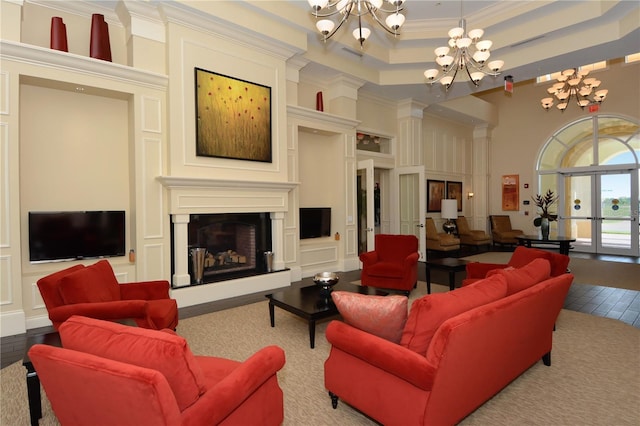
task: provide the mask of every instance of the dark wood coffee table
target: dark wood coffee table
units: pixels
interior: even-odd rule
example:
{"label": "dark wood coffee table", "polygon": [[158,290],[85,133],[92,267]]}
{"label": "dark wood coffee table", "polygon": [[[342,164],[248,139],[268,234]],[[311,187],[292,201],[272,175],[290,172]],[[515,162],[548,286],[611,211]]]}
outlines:
{"label": "dark wood coffee table", "polygon": [[40,382],[34,367],[29,357],[28,352],[31,347],[36,344],[43,344],[58,347],[62,347],[60,337],[58,332],[52,332],[46,334],[30,336],[26,338],[25,350],[23,358],[23,366],[27,369],[26,377],[28,400],[29,404],[30,422],[32,426],[37,426],[42,415],[41,393],[40,388]]}
{"label": "dark wood coffee table", "polygon": [[[265,295],[269,300],[269,311],[271,327],[275,327],[275,311],[274,307],[277,306],[308,321],[310,344],[312,350],[315,346],[315,335],[316,321],[338,315],[339,313],[329,294],[325,293],[317,284],[300,288],[291,288],[271,294]],[[338,283],[333,288],[334,290],[345,291],[369,295],[378,295],[385,296],[389,293],[377,289],[373,287],[368,287],[347,283]]]}
{"label": "dark wood coffee table", "polygon": [[576,241],[576,239],[571,237],[557,236],[553,237],[543,238],[539,235],[521,235],[514,237],[519,241],[519,245],[523,245],[531,248],[532,244],[543,244],[558,245],[560,254],[568,255],[571,247],[570,244]]}
{"label": "dark wood coffee table", "polygon": [[431,269],[448,271],[449,276],[449,284],[450,290],[455,290],[455,273],[458,272],[465,271],[467,263],[471,262],[462,259],[452,258],[441,258],[439,259],[428,260],[425,262],[426,270],[426,275],[427,293],[431,294],[431,275],[430,273]]}

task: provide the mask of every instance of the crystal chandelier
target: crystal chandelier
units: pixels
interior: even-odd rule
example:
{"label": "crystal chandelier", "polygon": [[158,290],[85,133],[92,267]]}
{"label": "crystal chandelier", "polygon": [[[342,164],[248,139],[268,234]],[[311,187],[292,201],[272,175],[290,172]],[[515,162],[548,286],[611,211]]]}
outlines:
{"label": "crystal chandelier", "polygon": [[561,72],[557,79],[557,83],[547,89],[548,93],[554,96],[545,98],[541,99],[541,105],[545,110],[549,110],[554,104],[554,97],[559,101],[557,108],[562,111],[566,109],[572,97],[575,98],[577,104],[582,108],[594,102],[599,104],[603,102],[609,91],[605,89],[597,90],[593,95],[592,100],[589,100],[589,95],[600,86],[601,82],[594,78],[584,78],[589,74],[589,70],[568,69]]}
{"label": "crystal chandelier", "polygon": [[[332,19],[321,19],[317,21],[316,26],[325,41],[334,35],[336,32],[352,15],[358,18],[358,26],[352,33],[354,37],[362,46],[364,42],[369,36],[372,31],[368,28],[363,26],[362,17],[368,14],[383,28],[388,32],[394,35],[398,35],[400,27],[404,24],[405,18],[401,12],[404,8],[402,6],[405,0],[385,0],[391,5],[392,9],[383,9],[383,0],[340,0],[336,1],[322,0],[307,0],[312,8],[312,14],[317,18],[327,18],[337,15],[340,20],[337,25]],[[379,11],[388,15],[384,23],[379,16]]]}
{"label": "crystal chandelier", "polygon": [[486,63],[490,56],[491,40],[481,40],[485,30],[480,29],[474,29],[466,33],[466,19],[461,19],[458,27],[452,29],[447,33],[450,38],[447,46],[435,48],[436,62],[442,69],[428,69],[424,73],[428,83],[432,84],[439,81],[448,90],[455,79],[459,70],[464,70],[473,84],[477,87],[481,79],[486,75],[497,76],[504,63],[501,59]]}

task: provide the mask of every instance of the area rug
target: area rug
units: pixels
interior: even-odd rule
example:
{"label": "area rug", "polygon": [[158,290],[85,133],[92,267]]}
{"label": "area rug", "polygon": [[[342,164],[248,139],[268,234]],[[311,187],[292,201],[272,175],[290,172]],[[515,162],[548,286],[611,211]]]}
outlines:
{"label": "area rug", "polygon": [[[464,420],[461,425],[637,425],[640,413],[640,330],[619,321],[563,310],[557,322],[551,368],[538,362],[497,395]],[[274,328],[270,327],[267,300],[248,305],[181,320],[177,332],[187,339],[194,353],[244,360],[261,347],[274,344],[285,349],[286,365],[277,376],[285,396],[285,425],[376,425],[374,421],[342,402],[333,410],[323,383],[323,364],[331,350],[324,336],[328,321],[317,324],[316,348],[310,350],[307,323],[301,319],[276,307]],[[29,425],[24,368],[18,362],[0,371],[2,399],[0,425]],[[39,425],[58,425],[57,421],[43,392],[43,418]],[[424,284],[412,292],[411,301],[426,293]],[[446,291],[446,286],[434,285],[434,289]]]}

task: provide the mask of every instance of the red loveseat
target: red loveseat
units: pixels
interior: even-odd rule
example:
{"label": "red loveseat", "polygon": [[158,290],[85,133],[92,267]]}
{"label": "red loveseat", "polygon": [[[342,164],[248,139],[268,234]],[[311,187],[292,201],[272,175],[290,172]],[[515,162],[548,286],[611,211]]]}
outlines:
{"label": "red loveseat", "polygon": [[59,327],[63,348],[35,344],[28,352],[55,414],[62,425],[130,426],[183,425],[280,425],[284,417],[282,389],[278,385],[276,374],[285,364],[284,350],[276,346],[265,347],[243,362],[208,356],[193,356],[184,338],[169,330],[150,330],[78,316],[73,316]]}
{"label": "red loveseat", "polygon": [[408,294],[415,286],[417,282],[417,265],[419,257],[418,250],[418,239],[413,235],[376,234],[375,239],[375,250],[361,254],[360,259],[363,264],[361,274],[361,285],[389,289],[400,290]]}
{"label": "red loveseat", "polygon": [[90,266],[78,265],[57,272],[39,279],[37,284],[53,325],[57,330],[61,323],[73,315],[78,315],[107,320],[133,319],[139,327],[154,329],[176,328],[178,323],[178,310],[176,301],[169,298],[169,282],[164,280],[119,284],[108,260],[102,260]]}
{"label": "red loveseat", "polygon": [[550,276],[558,276],[566,272],[570,261],[570,257],[566,255],[544,250],[522,246],[517,246],[507,264],[473,262],[466,265],[466,277],[462,282],[462,287],[487,277],[488,273],[497,269],[514,268],[519,268],[525,266],[535,259],[543,258],[549,261],[551,268]]}
{"label": "red loveseat", "polygon": [[339,398],[384,425],[452,425],[459,422],[542,358],[545,365],[550,365],[554,325],[573,278],[571,273],[549,278],[549,261],[538,259],[525,268],[499,272],[486,279],[450,292],[427,295],[413,302],[399,345],[340,321],[331,321],[325,334],[332,347],[325,365],[325,387],[329,392],[335,409]]}

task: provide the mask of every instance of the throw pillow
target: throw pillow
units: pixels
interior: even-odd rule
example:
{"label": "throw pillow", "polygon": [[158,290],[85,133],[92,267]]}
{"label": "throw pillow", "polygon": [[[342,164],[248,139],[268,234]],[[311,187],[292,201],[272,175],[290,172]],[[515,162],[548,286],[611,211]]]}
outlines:
{"label": "throw pillow", "polygon": [[513,294],[530,287],[549,278],[551,269],[549,261],[547,259],[539,258],[530,262],[526,265],[520,268],[509,268],[490,271],[486,276],[503,275],[507,280],[507,295]]}
{"label": "throw pillow", "polygon": [[422,355],[426,355],[427,350],[435,333],[442,323],[452,317],[469,310],[505,297],[507,289],[506,279],[501,276],[490,277],[452,291],[427,295],[413,302],[400,342],[401,345]]}
{"label": "throw pillow", "polygon": [[398,295],[382,296],[370,295],[341,291],[333,291],[331,295],[334,303],[346,323],[371,334],[378,336],[395,343],[399,343],[408,313],[408,297]]}
{"label": "throw pillow", "polygon": [[107,302],[109,301],[120,300],[120,294],[119,285],[112,268],[107,260],[102,260],[94,264],[78,270],[63,277],[60,281],[60,292],[65,304]]}
{"label": "throw pillow", "polygon": [[183,337],[170,332],[140,328],[79,316],[73,316],[60,326],[59,331],[63,347],[113,360],[135,365],[159,371],[164,375],[174,394],[181,411],[193,404],[205,390],[205,376]]}

